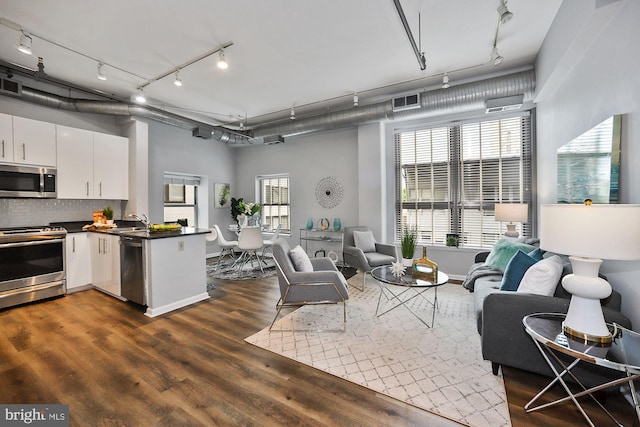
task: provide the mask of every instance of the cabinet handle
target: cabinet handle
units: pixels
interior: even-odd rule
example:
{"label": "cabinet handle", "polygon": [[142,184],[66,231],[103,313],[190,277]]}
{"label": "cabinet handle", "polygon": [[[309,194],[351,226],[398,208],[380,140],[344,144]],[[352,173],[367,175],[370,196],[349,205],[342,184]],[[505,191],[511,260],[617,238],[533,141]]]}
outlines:
{"label": "cabinet handle", "polygon": [[24,143],[22,143],[22,160],[26,160],[26,144]]}
{"label": "cabinet handle", "polygon": [[99,196],[102,197],[102,184],[100,181],[99,186]]}
{"label": "cabinet handle", "polygon": [[89,183],[87,180],[86,185],[86,195],[89,196]]}
{"label": "cabinet handle", "polygon": [[75,243],[75,237],[76,236],[72,237],[72,252],[74,253],[76,252]]}
{"label": "cabinet handle", "polygon": [[2,156],[0,157],[5,158],[5,140],[2,140]]}

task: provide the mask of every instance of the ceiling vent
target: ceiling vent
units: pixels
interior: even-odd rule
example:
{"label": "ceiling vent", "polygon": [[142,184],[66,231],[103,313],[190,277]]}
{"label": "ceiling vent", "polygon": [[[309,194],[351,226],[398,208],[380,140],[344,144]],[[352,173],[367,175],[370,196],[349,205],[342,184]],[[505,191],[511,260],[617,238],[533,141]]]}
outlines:
{"label": "ceiling vent", "polygon": [[211,139],[214,129],[212,126],[208,126],[202,124],[192,130],[192,136],[207,139]]}
{"label": "ceiling vent", "polygon": [[420,97],[418,93],[400,97],[396,97],[392,99],[393,107],[393,111],[400,111],[413,109],[420,108]]}
{"label": "ceiling vent", "polygon": [[270,136],[265,136],[263,140],[263,144],[268,145],[272,145],[282,143],[284,143],[284,137],[281,135],[268,135]]}
{"label": "ceiling vent", "polygon": [[22,84],[23,83],[4,78],[0,78],[0,94],[5,95],[17,97],[21,97],[22,91]]}
{"label": "ceiling vent", "polygon": [[515,95],[506,97],[498,98],[487,99],[485,103],[486,107],[486,114],[495,113],[516,110],[520,109],[523,105],[524,95]]}

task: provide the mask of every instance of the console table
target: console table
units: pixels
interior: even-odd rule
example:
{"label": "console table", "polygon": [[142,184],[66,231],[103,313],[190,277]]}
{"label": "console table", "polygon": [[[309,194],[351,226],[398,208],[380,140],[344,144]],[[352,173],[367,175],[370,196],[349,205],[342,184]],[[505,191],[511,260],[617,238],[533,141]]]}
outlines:
{"label": "console table", "polygon": [[325,251],[325,256],[329,257],[330,250],[324,248],[320,248],[313,253],[309,254],[309,242],[322,242],[327,244],[329,248],[333,248],[333,252],[337,254],[337,258],[332,260],[337,264],[341,257],[343,237],[343,231],[330,229],[325,230],[317,229],[312,229],[300,228],[300,242],[303,246],[306,252],[311,256],[315,256],[315,252],[320,251]]}
{"label": "console table", "polygon": [[[636,413],[640,421],[640,407],[633,381],[640,378],[640,334],[617,325],[608,325],[614,338],[612,343],[606,346],[583,341],[577,341],[564,334],[562,325],[566,315],[555,313],[537,313],[523,317],[523,322],[526,332],[533,338],[534,342],[554,374],[555,378],[523,408],[528,412],[545,408],[571,399],[590,425],[594,425],[576,398],[589,395],[616,424],[620,425],[609,411],[593,396],[594,392],[618,385],[628,383]],[[571,371],[580,362],[593,364],[626,374],[621,378],[587,389]],[[557,382],[561,384],[568,396],[552,402],[532,407],[539,398]],[[568,375],[584,390],[578,393],[573,393],[564,380],[564,375]],[[559,358],[556,352],[562,353],[573,358],[573,362],[567,365]],[[552,362],[552,358],[563,368],[560,372]]]}

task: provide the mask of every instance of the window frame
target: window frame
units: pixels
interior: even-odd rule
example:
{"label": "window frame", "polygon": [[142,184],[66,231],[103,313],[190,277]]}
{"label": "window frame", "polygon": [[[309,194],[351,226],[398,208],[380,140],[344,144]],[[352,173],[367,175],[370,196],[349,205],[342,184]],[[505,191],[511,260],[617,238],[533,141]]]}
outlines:
{"label": "window frame", "polygon": [[[448,232],[459,234],[460,246],[474,249],[491,247],[502,235],[506,226],[495,221],[495,203],[527,203],[529,207],[529,221],[521,225],[521,237],[532,237],[536,223],[535,194],[535,110],[531,109],[510,114],[469,118],[462,120],[434,123],[425,123],[394,130],[393,139],[395,178],[395,216],[394,227],[396,239],[400,239],[405,228],[417,227],[419,244],[445,246]],[[519,127],[519,138],[505,144],[502,126],[511,122],[517,122]],[[464,147],[464,134],[475,126],[479,128],[479,140],[475,146]],[[497,139],[495,147],[489,145],[497,156],[482,156],[483,140],[488,136]],[[415,152],[401,153],[402,137],[409,137],[408,146],[412,144],[410,135],[414,135]],[[485,188],[481,179],[473,180],[475,176],[468,171],[483,174],[482,168],[487,168],[488,182]],[[520,189],[514,194],[502,188],[507,183],[512,183],[516,178]],[[428,132],[432,134],[446,130],[446,137],[439,133],[435,145],[433,137],[416,136],[420,133]],[[442,160],[444,144],[447,144],[446,158]],[[470,152],[477,154],[477,158],[465,158]],[[502,149],[507,146],[511,150],[506,156]],[[413,192],[414,198],[406,199],[406,193]],[[517,156],[513,154],[513,146],[518,147]],[[471,178],[471,188],[464,187]],[[507,174],[508,181],[503,181],[503,174]],[[418,146],[426,142],[429,147]],[[409,174],[406,169],[413,169]],[[443,193],[444,186],[448,190]],[[491,167],[492,162],[497,164]]]}
{"label": "window frame", "polygon": [[[263,225],[267,223],[266,218],[268,207],[276,207],[279,211],[282,207],[286,207],[284,211],[288,211],[288,215],[277,214],[277,218],[288,218],[284,221],[277,221],[283,224],[279,234],[287,235],[291,235],[291,212],[292,208],[291,201],[291,179],[289,173],[280,173],[278,174],[260,175],[256,176],[256,197],[257,203],[261,204],[262,207],[261,212],[261,221]],[[265,198],[263,196],[263,182],[271,180],[280,180],[286,178],[287,190],[286,198],[288,199],[288,203],[266,204]],[[276,215],[270,215],[270,217],[276,217]],[[288,222],[288,228],[286,225]]]}

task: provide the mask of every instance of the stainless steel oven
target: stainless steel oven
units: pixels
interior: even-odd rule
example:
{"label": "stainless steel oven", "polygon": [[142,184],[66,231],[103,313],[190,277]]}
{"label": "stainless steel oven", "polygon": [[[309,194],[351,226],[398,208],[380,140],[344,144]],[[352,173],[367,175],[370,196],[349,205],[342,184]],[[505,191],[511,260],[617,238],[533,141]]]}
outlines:
{"label": "stainless steel oven", "polygon": [[65,250],[66,238],[66,230],[62,228],[39,227],[35,228],[5,229],[0,230],[0,309],[45,298],[66,294]]}

